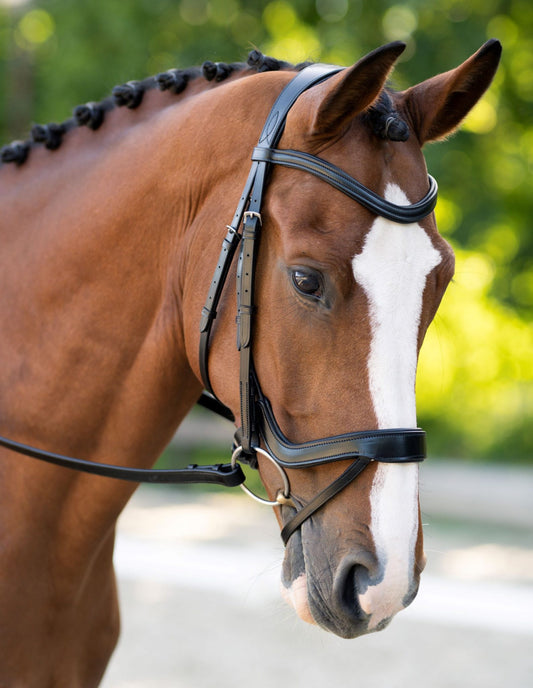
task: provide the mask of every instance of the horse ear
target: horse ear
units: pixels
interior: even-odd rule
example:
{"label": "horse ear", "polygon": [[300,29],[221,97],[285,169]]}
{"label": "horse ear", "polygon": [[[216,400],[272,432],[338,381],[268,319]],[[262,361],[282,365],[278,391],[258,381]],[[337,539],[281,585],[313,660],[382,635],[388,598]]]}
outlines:
{"label": "horse ear", "polygon": [[431,78],[407,90],[404,95],[406,107],[410,115],[413,129],[421,144],[440,139],[453,132],[467,114],[477,102],[489,86],[498,66],[502,50],[500,42],[493,39],[484,44],[477,52],[457,68]]}
{"label": "horse ear", "polygon": [[351,67],[330,78],[320,86],[325,93],[322,98],[314,117],[311,132],[312,136],[330,138],[348,127],[356,114],[365,110],[377,98],[385,84],[388,75],[399,56],[405,49],[405,43],[399,42],[393,42],[377,49],[368,54]]}

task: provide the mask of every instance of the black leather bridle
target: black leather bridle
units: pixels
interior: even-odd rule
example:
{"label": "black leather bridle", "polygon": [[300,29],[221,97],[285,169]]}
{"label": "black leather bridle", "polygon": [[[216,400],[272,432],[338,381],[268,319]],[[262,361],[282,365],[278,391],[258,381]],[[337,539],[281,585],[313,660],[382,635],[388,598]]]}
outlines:
{"label": "black leather bridle", "polygon": [[390,429],[350,433],[303,443],[293,443],[284,436],[276,421],[269,402],[263,394],[253,366],[252,351],[254,308],[253,292],[257,250],[262,221],[261,208],[269,165],[282,165],[310,173],[331,185],[379,216],[404,224],[416,222],[428,216],[434,209],[437,197],[437,185],[432,176],[428,177],[429,190],[423,199],[413,205],[401,206],[386,201],[336,166],[318,157],[299,151],[277,149],[290,108],[305,90],[339,72],[342,68],[329,65],[315,64],[299,72],[279,95],[267,119],[252,157],[252,166],[231,225],[223,242],[221,253],[202,315],[200,345],[200,365],[204,385],[214,397],[208,374],[209,337],[221,295],[237,245],[241,243],[237,273],[237,346],[240,353],[240,387],[241,427],[235,435],[236,449],[232,463],[238,459],[255,467],[258,450],[276,464],[284,479],[284,489],[278,493],[275,503],[295,505],[291,498],[289,485],[284,468],[304,468],[342,460],[350,460],[351,464],[337,479],[297,512],[281,531],[284,544],[302,523],[357,477],[371,461],[402,463],[422,461],[426,457],[425,432],[419,429]]}
{"label": "black leather bridle", "polygon": [[285,544],[302,523],[351,482],[373,461],[401,463],[422,461],[426,455],[424,430],[416,429],[390,429],[350,433],[303,443],[293,443],[284,436],[276,421],[269,402],[263,394],[253,366],[252,347],[254,312],[254,282],[259,235],[261,226],[261,207],[268,169],[273,164],[286,166],[313,174],[355,200],[375,214],[399,223],[417,222],[431,213],[436,205],[437,185],[432,176],[428,177],[429,189],[425,197],[409,207],[392,204],[365,187],[339,168],[318,157],[299,151],[277,149],[289,110],[303,92],[344,68],[316,63],[300,71],[279,95],[265,123],[258,144],[252,154],[252,166],[233,220],[223,241],[220,256],[201,316],[200,331],[200,369],[206,390],[199,401],[201,405],[233,421],[233,413],[216,398],[210,384],[208,370],[209,339],[220,299],[237,246],[241,245],[237,271],[237,344],[240,355],[241,428],[235,434],[236,446],[230,463],[169,470],[138,469],[88,461],[50,452],[0,437],[0,445],[16,452],[60,466],[112,478],[149,483],[211,483],[229,486],[244,485],[245,477],[238,461],[257,467],[257,453],[262,454],[275,464],[282,475],[284,487],[270,504],[295,506],[290,493],[290,486],[285,469],[298,469],[348,459],[352,463],[336,480],[296,513],[281,531]]}

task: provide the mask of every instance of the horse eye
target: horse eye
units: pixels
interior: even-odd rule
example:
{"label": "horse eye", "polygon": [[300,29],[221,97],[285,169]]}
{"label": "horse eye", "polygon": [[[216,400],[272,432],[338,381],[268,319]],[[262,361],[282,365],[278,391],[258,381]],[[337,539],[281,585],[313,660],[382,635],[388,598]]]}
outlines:
{"label": "horse eye", "polygon": [[322,288],[322,282],[320,276],[316,273],[312,271],[306,271],[302,269],[296,269],[292,271],[292,281],[296,289],[305,296],[314,296],[318,298],[321,296]]}

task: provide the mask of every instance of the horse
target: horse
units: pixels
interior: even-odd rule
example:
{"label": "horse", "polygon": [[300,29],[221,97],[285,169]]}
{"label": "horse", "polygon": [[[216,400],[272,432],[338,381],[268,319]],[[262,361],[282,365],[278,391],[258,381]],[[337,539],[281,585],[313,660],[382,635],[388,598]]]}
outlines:
{"label": "horse", "polygon": [[[405,45],[397,42],[378,48],[348,68],[333,68],[296,93],[280,124],[267,119],[275,102],[310,65],[289,65],[254,51],[247,64],[206,63],[202,68],[176,70],[116,87],[111,98],[79,106],[65,123],[34,127],[31,141],[16,142],[1,149],[1,315],[0,432],[16,441],[100,465],[110,458],[120,467],[150,469],[206,386],[244,431],[231,464],[234,468],[240,454],[255,462],[281,528],[288,527],[281,585],[284,597],[302,619],[348,639],[381,629],[415,597],[425,562],[418,496],[419,433],[416,429],[415,376],[419,349],[455,269],[452,248],[438,233],[431,204],[415,216],[405,215],[430,193],[422,146],[451,134],[489,86],[499,62],[501,45],[492,39],[459,66],[399,93],[386,82]],[[137,483],[72,471],[4,449],[0,449],[0,685],[97,687],[117,641],[120,624],[113,556],[116,521]],[[243,247],[260,225],[261,243],[253,257],[226,264],[213,311],[204,306],[223,241],[232,242],[238,227],[229,221],[240,202]],[[251,156],[263,176],[259,210],[247,181]],[[239,308],[239,347],[235,346],[237,277],[244,293],[253,287],[253,296]],[[258,400],[266,432],[258,438],[248,405]],[[278,138],[267,147],[256,146],[265,119]],[[394,438],[408,442],[412,430],[417,448],[400,459]],[[202,365],[198,351],[207,312],[210,333]],[[353,478],[359,444],[371,448]],[[294,515],[330,490],[298,524]],[[242,349],[248,353],[247,377],[242,378]],[[338,440],[351,450],[331,456]],[[374,197],[374,205],[358,202],[366,193]],[[389,461],[382,443],[394,442]],[[322,443],[330,455],[317,458]],[[371,461],[372,441],[380,448]],[[275,446],[287,459],[275,459]]]}

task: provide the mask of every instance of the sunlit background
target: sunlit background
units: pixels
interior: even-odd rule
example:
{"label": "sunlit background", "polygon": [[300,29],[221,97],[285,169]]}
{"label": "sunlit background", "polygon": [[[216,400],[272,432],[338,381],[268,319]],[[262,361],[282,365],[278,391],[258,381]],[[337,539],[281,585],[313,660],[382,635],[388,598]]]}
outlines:
{"label": "sunlit background", "polygon": [[[492,36],[503,42],[503,62],[490,89],[453,138],[425,150],[429,168],[440,184],[436,213],[441,233],[452,243],[457,255],[456,277],[429,332],[421,355],[417,394],[420,425],[428,431],[430,456],[456,461],[428,461],[422,468],[422,505],[428,563],[418,599],[386,632],[349,644],[310,630],[279,605],[277,589],[282,552],[273,516],[235,497],[142,488],[121,518],[116,553],[124,619],[123,640],[109,670],[106,688],[188,685],[198,688],[253,685],[261,688],[279,680],[294,685],[350,685],[358,677],[365,685],[497,688],[506,684],[529,688],[533,670],[531,655],[533,591],[533,432],[533,104],[533,3],[529,0],[273,0],[0,0],[0,144],[27,137],[32,124],[67,120],[76,105],[108,96],[114,85],[166,70],[214,61],[244,61],[252,48],[294,63],[310,59],[349,65],[384,42],[401,39],[408,44],[393,76],[393,86],[402,89],[458,65]],[[214,450],[225,461],[231,430],[193,416],[179,434],[178,454],[192,461],[212,460]],[[310,682],[301,683],[305,665],[311,670]],[[238,662],[227,646],[243,648]],[[185,668],[193,678],[176,683]],[[172,447],[162,460],[174,460]]]}
{"label": "sunlit background", "polygon": [[430,170],[439,182],[440,196],[436,213],[442,233],[452,242],[457,254],[457,273],[423,348],[418,381],[419,424],[429,431],[431,454],[456,458],[531,462],[533,453],[533,327],[533,232],[530,225],[533,214],[533,3],[526,0],[442,0],[436,3],[417,0],[395,3],[388,0],[272,0],[135,0],[50,0],[46,1],[0,0],[0,139],[4,142],[26,136],[31,124],[67,119],[75,105],[107,96],[114,84],[142,77],[176,66],[185,67],[205,61],[244,61],[251,47],[294,63],[309,59],[348,64],[384,42],[400,39],[408,44],[394,75],[394,86],[402,88],[459,64],[490,37],[498,37],[504,45],[503,63],[490,90],[449,142],[430,146],[426,152]]}

